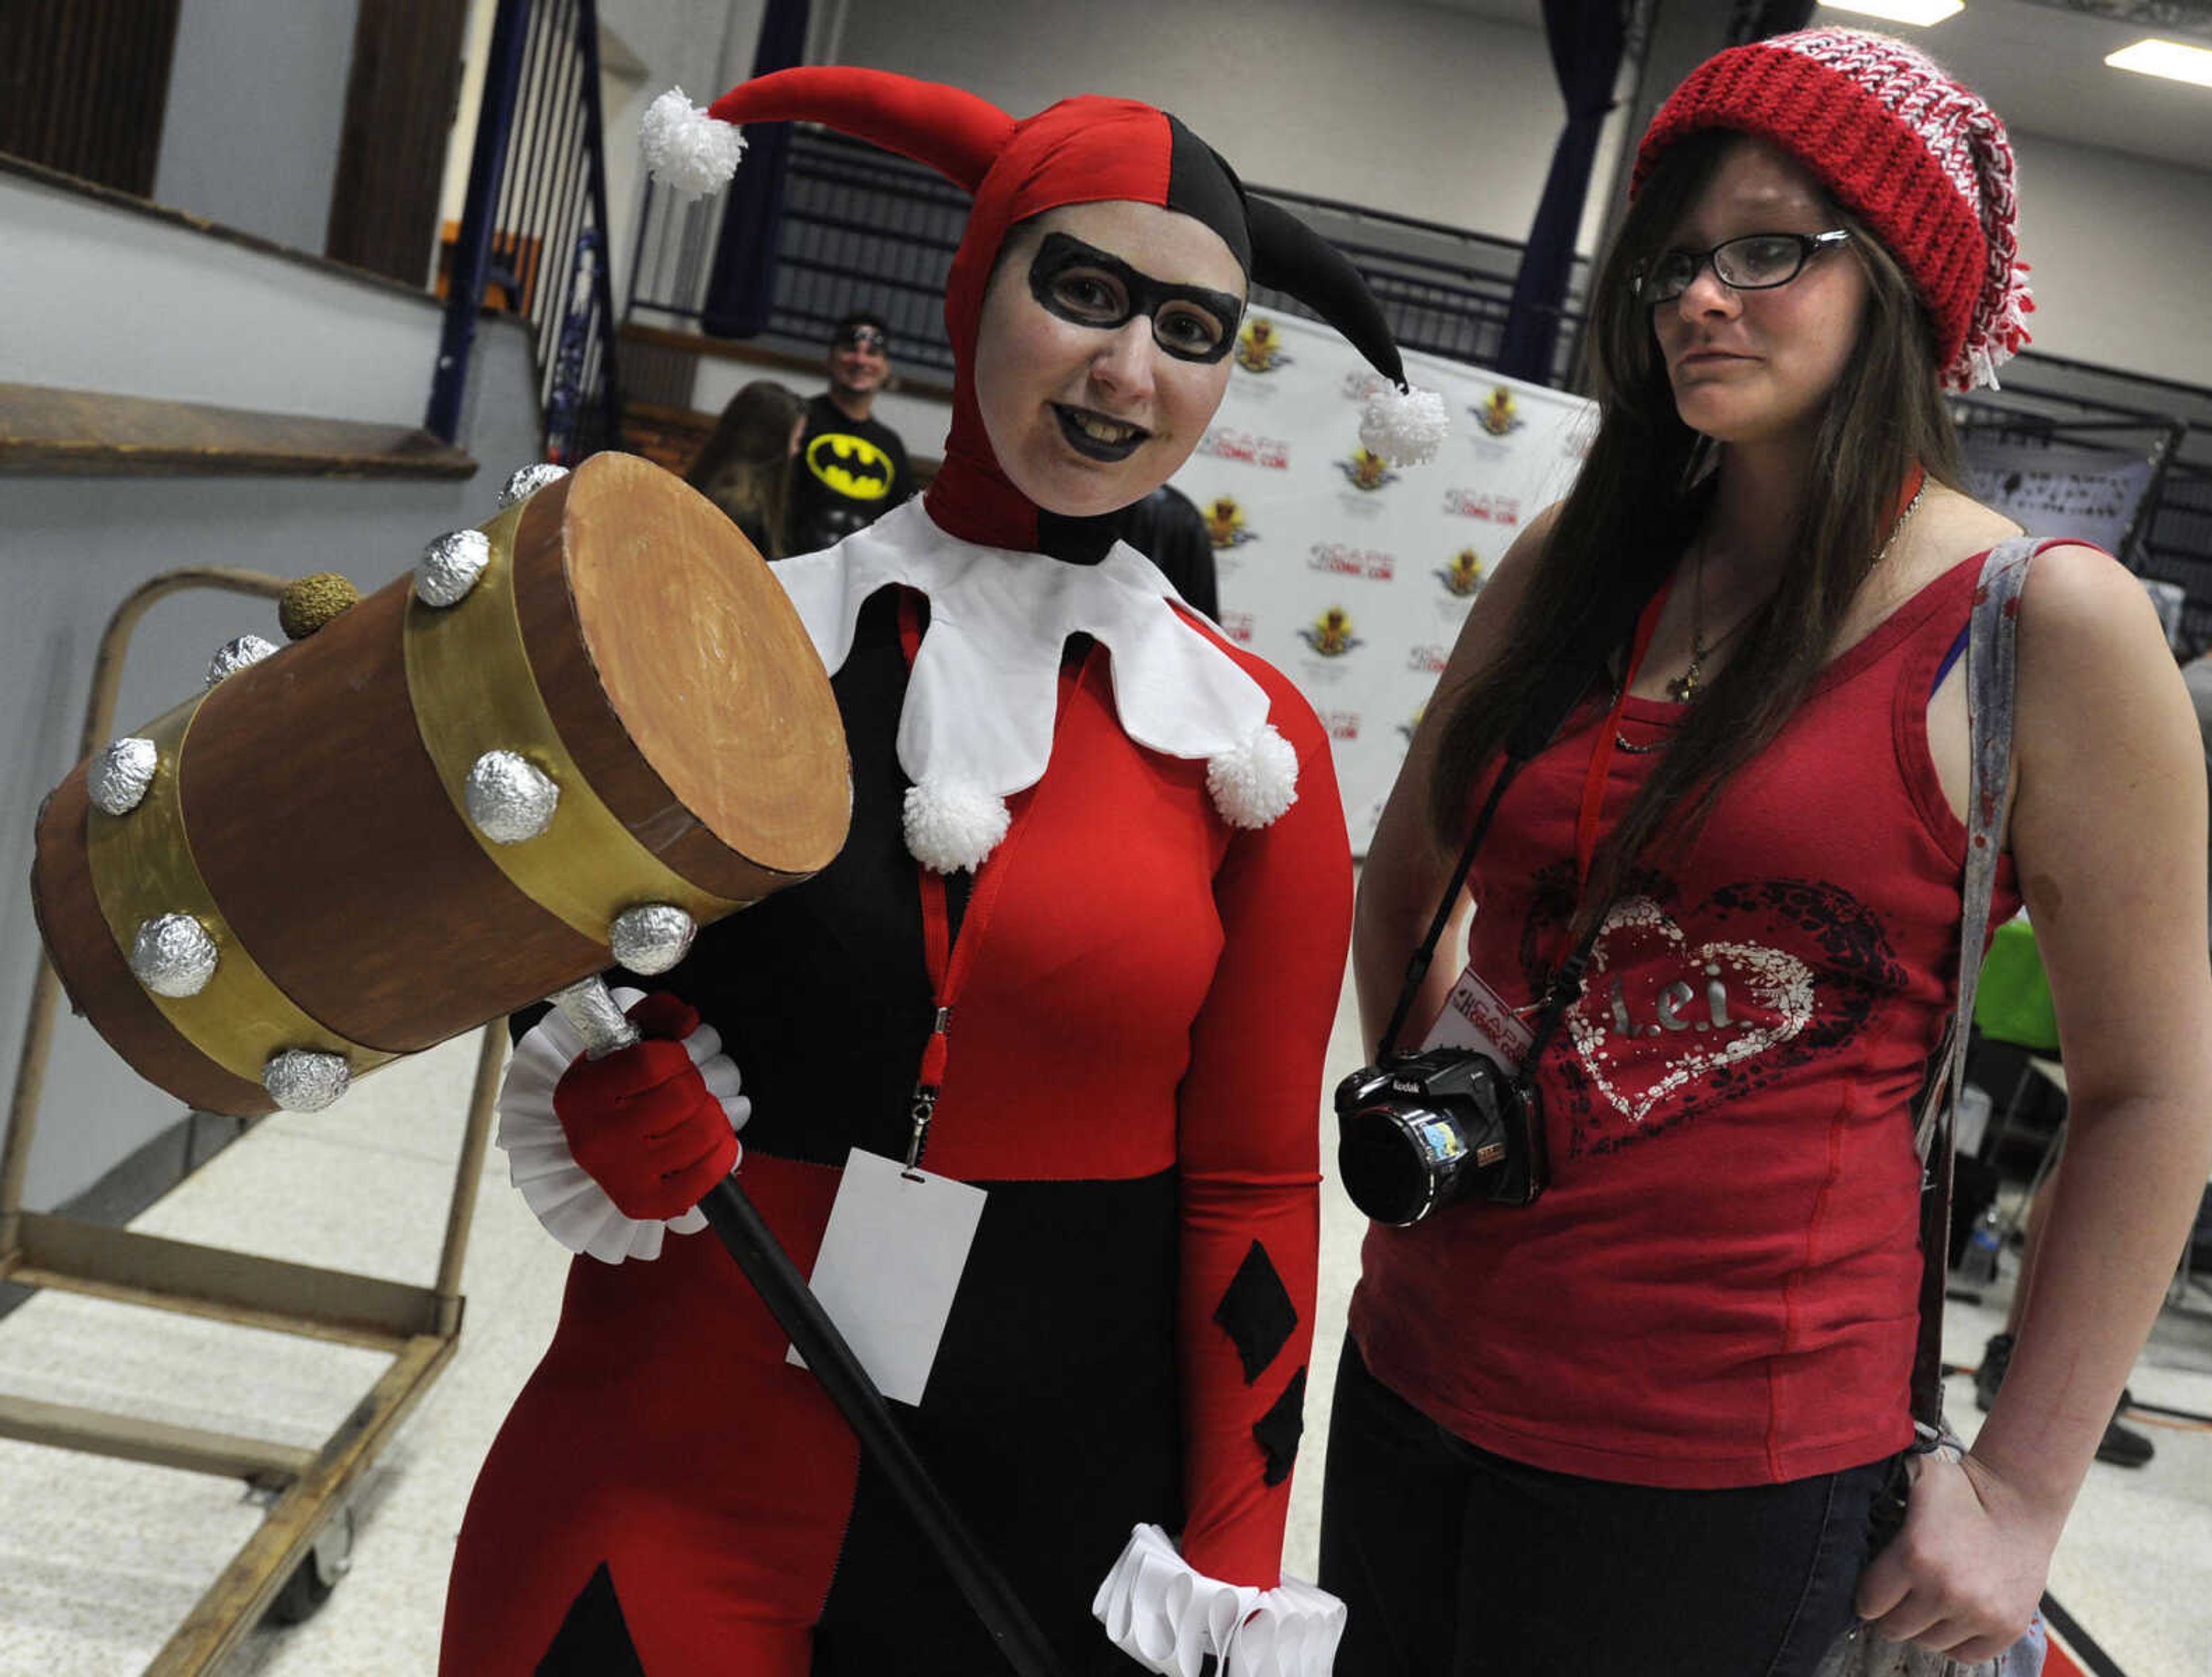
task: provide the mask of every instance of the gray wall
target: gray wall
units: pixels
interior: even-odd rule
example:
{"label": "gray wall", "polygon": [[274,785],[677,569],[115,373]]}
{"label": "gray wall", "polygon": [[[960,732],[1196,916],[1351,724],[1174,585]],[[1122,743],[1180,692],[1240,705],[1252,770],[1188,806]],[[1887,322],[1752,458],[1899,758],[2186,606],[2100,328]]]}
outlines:
{"label": "gray wall", "polygon": [[[1212,0],[1199,5],[1186,0],[1032,0],[1013,8],[999,0],[845,0],[842,28],[835,36],[837,60],[957,83],[1022,118],[1069,94],[1086,92],[1139,97],[1171,111],[1221,152],[1249,182],[1333,197],[1517,240],[1528,236],[1565,112],[1540,30],[1408,0]],[[1603,141],[1591,199],[1602,205],[1615,147]]]}
{"label": "gray wall", "polygon": [[[489,517],[506,472],[537,453],[538,423],[527,342],[513,322],[485,322],[461,439],[483,468],[470,481],[383,483],[301,479],[8,477],[0,484],[0,1063],[11,1084],[39,947],[27,889],[38,802],[73,764],[99,636],[116,605],[143,580],[181,565],[234,565],[287,575],[335,569],[368,592],[407,568],[431,536]],[[11,298],[9,339],[0,378],[406,425],[420,421],[436,350],[441,311],[429,298],[246,251],[185,228],[0,176],[0,291]],[[80,1021],[64,1018],[56,1036],[26,1199],[36,1209],[68,1199],[183,1115],[179,1102],[137,1079]],[[149,719],[198,688],[213,648],[243,631],[280,639],[266,602],[197,592],[158,605],[143,621],[125,662],[117,728]],[[136,306],[117,307],[117,275],[135,275]]]}
{"label": "gray wall", "polygon": [[183,0],[153,197],[159,202],[313,252],[323,252],[360,0]]}
{"label": "gray wall", "polygon": [[2026,132],[2014,134],[2021,201],[2020,253],[2033,266],[2029,278],[2038,308],[2028,319],[2035,350],[2155,377],[2212,386],[2212,334],[2205,330],[2207,296],[2212,294],[2212,173]]}

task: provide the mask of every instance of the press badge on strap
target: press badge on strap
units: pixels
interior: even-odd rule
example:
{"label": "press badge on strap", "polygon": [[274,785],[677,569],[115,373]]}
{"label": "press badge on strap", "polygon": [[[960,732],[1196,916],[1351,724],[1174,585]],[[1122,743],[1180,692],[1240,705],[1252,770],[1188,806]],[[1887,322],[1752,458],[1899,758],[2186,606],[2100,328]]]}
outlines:
{"label": "press badge on strap", "polygon": [[[910,1404],[921,1403],[981,1214],[986,1190],[945,1177],[902,1169],[899,1162],[854,1149],[849,1154],[811,1275],[811,1288],[884,1395]],[[786,1362],[805,1366],[796,1347],[790,1348]]]}
{"label": "press badge on strap", "polygon": [[1492,990],[1471,965],[1462,971],[1421,1047],[1471,1048],[1483,1052],[1509,1068],[1520,1065],[1533,1042],[1533,1031],[1519,1015]]}

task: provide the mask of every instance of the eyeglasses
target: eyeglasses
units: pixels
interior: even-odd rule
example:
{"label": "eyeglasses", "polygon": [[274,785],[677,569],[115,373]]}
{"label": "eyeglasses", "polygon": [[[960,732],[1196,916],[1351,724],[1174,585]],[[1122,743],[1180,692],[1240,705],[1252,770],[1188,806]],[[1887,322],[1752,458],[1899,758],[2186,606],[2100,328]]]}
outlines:
{"label": "eyeglasses", "polygon": [[1631,285],[1641,302],[1653,307],[1676,300],[1690,288],[1700,270],[1710,261],[1718,281],[1735,290],[1752,290],[1778,288],[1796,278],[1816,253],[1849,241],[1854,235],[1847,229],[1835,229],[1815,234],[1771,233],[1747,234],[1727,240],[1703,252],[1668,249],[1648,264],[1639,264],[1632,276]]}
{"label": "eyeglasses", "polygon": [[888,354],[888,337],[880,329],[867,325],[854,325],[838,335],[835,341],[835,348],[855,349]]}

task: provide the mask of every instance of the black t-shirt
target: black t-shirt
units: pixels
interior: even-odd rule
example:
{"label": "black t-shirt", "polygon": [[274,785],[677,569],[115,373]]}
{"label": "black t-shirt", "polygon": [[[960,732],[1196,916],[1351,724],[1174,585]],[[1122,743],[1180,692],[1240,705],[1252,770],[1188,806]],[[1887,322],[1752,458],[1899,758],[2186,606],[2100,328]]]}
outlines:
{"label": "black t-shirt", "polygon": [[1213,552],[1205,520],[1194,504],[1172,486],[1164,484],[1120,513],[1120,538],[1152,560],[1185,602],[1218,623],[1219,614]]}
{"label": "black t-shirt", "polygon": [[796,556],[825,548],[872,521],[912,494],[913,480],[903,444],[896,432],[872,418],[856,422],[846,416],[826,393],[810,400],[798,458],[793,461],[785,551]]}

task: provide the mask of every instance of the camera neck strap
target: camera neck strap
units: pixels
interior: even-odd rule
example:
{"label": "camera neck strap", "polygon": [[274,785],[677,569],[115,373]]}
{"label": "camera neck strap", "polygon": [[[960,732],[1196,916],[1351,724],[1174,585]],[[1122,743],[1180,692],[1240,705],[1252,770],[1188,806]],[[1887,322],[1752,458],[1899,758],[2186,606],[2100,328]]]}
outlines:
{"label": "camera neck strap", "polygon": [[[1628,696],[1664,610],[1668,590],[1663,584],[1644,604],[1638,616],[1627,659],[1611,704],[1594,740],[1578,806],[1576,829],[1577,903],[1587,887],[1601,834],[1604,801]],[[1582,979],[1606,919],[1601,912],[1591,916],[1588,929],[1553,972],[1526,1050],[1516,1068],[1516,1079],[1525,1085],[1533,1078],[1540,1059],[1565,1016],[1581,993]]]}
{"label": "camera neck strap", "polygon": [[[1595,677],[1603,674],[1619,635],[1623,611],[1618,609],[1592,620],[1544,675],[1504,738],[1503,757],[1425,936],[1411,960],[1395,1005],[1377,1049],[1378,1060],[1390,1057],[1504,793],[1521,769],[1548,746]],[[1614,740],[1629,688],[1649,647],[1667,595],[1663,584],[1645,595],[1631,595],[1626,604],[1638,607],[1635,629],[1621,684],[1595,745],[1584,786],[1577,835],[1577,895],[1587,879],[1605,787],[1614,754]],[[1595,939],[1593,930],[1557,969],[1518,1073],[1525,1079],[1575,993]],[[1585,851],[1584,823],[1590,829]]]}

